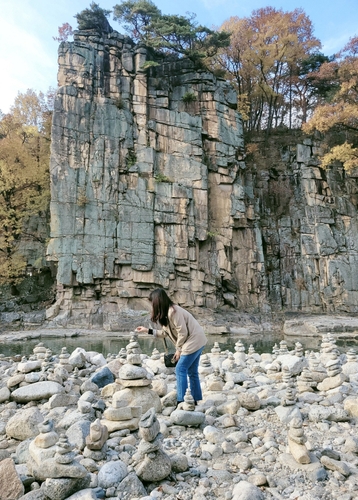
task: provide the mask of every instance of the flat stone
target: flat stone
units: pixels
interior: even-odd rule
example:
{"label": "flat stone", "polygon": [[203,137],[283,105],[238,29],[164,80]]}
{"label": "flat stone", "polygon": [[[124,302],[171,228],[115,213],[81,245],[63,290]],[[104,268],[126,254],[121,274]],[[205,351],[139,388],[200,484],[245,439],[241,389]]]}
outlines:
{"label": "flat stone", "polygon": [[145,368],[127,363],[120,368],[118,375],[119,380],[124,379],[122,380],[127,380],[146,379],[147,377],[147,373],[148,373]]}
{"label": "flat stone", "polygon": [[38,382],[24,387],[21,387],[12,392],[12,399],[19,403],[27,403],[33,401],[38,401],[44,399],[48,399],[55,394],[64,392],[64,387],[57,382],[49,381]]}
{"label": "flat stone", "polygon": [[323,465],[328,469],[339,472],[341,474],[346,477],[350,475],[352,473],[351,472],[349,468],[345,463],[341,461],[335,460],[327,456],[323,455],[321,458],[321,464]]}
{"label": "flat stone", "polygon": [[161,402],[159,397],[157,393],[147,387],[132,387],[123,389],[117,392],[113,396],[113,404],[117,401],[124,402],[126,406],[135,407],[142,406],[142,413],[144,413],[154,406],[156,413],[161,413]]}
{"label": "flat stone", "polygon": [[329,377],[325,378],[322,382],[317,385],[317,389],[320,391],[327,391],[338,387],[343,384],[347,380],[347,376],[343,373],[339,373],[339,374],[333,377]]}
{"label": "flat stone", "polygon": [[50,432],[38,434],[34,440],[34,445],[35,445],[40,448],[48,448],[55,445],[58,441],[59,437],[57,433],[53,431],[50,431]]}
{"label": "flat stone", "polygon": [[118,379],[118,381],[121,385],[123,388],[132,387],[143,387],[150,386],[152,382],[152,380],[148,379],[127,380],[122,379]]}
{"label": "flat stone", "polygon": [[205,420],[205,414],[200,412],[192,411],[178,410],[174,410],[170,416],[170,420],[173,424],[185,426],[198,426],[202,424]]}
{"label": "flat stone", "polygon": [[57,462],[55,458],[50,458],[37,465],[37,464],[33,466],[32,471],[35,478],[39,480],[44,481],[48,478],[58,479],[59,478],[83,478],[87,476],[87,470],[79,463],[75,461],[69,464],[61,464]]}
{"label": "flat stone", "polygon": [[27,373],[38,370],[41,370],[42,360],[36,360],[34,361],[27,361],[23,363],[19,363],[17,367],[17,370],[21,373]]}
{"label": "flat stone", "polygon": [[139,422],[140,418],[133,418],[129,420],[117,421],[113,421],[105,419],[101,419],[101,424],[106,426],[110,434],[116,431],[121,430],[127,429],[131,431],[137,430],[139,427]]}
{"label": "flat stone", "polygon": [[132,411],[131,407],[124,407],[120,408],[107,408],[103,413],[103,418],[108,420],[115,421],[129,420],[133,418]]}
{"label": "flat stone", "polygon": [[293,456],[287,453],[282,453],[284,454],[279,455],[279,461],[285,466],[289,467],[292,471],[296,471],[298,469],[307,472],[308,474],[321,468],[321,464],[317,457],[312,453],[309,452],[309,457],[311,462],[307,464],[301,464],[296,461]]}

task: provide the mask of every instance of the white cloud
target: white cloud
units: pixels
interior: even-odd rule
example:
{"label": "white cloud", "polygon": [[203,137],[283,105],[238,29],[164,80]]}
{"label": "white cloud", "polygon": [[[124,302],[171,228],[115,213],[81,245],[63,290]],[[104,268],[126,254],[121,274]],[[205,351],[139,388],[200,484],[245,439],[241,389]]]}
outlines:
{"label": "white cloud", "polygon": [[336,53],[342,49],[348,43],[349,39],[353,36],[350,32],[350,34],[343,33],[345,34],[338,36],[340,37],[332,37],[326,40],[322,40],[322,49],[323,53],[328,55],[332,55]]}
{"label": "white cloud", "polygon": [[[37,90],[45,90],[51,85],[55,85],[57,68],[56,46],[53,41],[53,46],[46,46],[41,39],[41,32],[32,32],[40,27],[33,23],[33,13],[29,13],[25,18],[26,29],[22,27],[20,20],[15,18],[15,10],[13,5],[13,9],[5,9],[1,16],[0,23],[0,46],[4,48],[0,54],[0,64],[2,76],[0,79],[0,108],[3,112],[7,112],[12,104],[15,97],[19,91],[23,92],[30,88]],[[39,24],[42,25],[42,19]]]}

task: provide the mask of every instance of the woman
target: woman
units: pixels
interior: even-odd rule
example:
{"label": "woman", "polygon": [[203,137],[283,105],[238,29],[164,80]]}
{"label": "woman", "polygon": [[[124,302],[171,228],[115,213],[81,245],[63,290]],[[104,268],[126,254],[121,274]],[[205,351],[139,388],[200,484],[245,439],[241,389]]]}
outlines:
{"label": "woman", "polygon": [[199,377],[198,370],[200,355],[207,341],[204,331],[197,321],[188,311],[173,303],[164,290],[159,287],[150,293],[149,297],[152,307],[151,321],[160,325],[163,329],[157,330],[140,326],[135,331],[148,333],[160,338],[169,337],[175,346],[176,351],[173,357],[178,361],[176,366],[177,388],[177,399],[178,403],[182,402],[188,386],[188,376],[191,393],[196,403],[202,399],[202,394]]}

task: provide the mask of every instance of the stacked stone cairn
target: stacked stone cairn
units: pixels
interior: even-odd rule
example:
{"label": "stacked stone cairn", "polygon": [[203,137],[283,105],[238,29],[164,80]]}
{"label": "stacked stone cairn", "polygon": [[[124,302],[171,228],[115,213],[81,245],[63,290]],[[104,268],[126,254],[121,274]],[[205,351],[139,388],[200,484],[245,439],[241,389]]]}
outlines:
{"label": "stacked stone cairn", "polygon": [[345,375],[354,378],[355,375],[358,375],[358,363],[356,351],[352,348],[347,352],[346,357],[346,363],[342,366],[342,370]]}
{"label": "stacked stone cairn", "polygon": [[171,472],[171,461],[169,456],[163,451],[161,442],[163,437],[160,431],[160,425],[156,415],[155,409],[151,407],[142,417],[139,424],[139,434],[141,438],[137,452],[133,458],[135,464],[134,468],[137,475],[143,482],[153,482],[160,481],[167,477]]}
{"label": "stacked stone cairn", "polygon": [[323,379],[327,377],[327,371],[316,356],[314,352],[310,352],[308,356],[309,369],[311,373],[312,379],[317,382],[317,383],[322,382]]}
{"label": "stacked stone cairn", "polygon": [[288,434],[288,444],[290,452],[296,461],[301,464],[309,464],[311,461],[308,451],[305,445],[306,439],[302,427],[303,423],[301,419],[297,418],[293,418],[290,423],[290,426]]}
{"label": "stacked stone cairn", "polygon": [[179,404],[178,408],[173,411],[170,416],[170,420],[173,424],[183,426],[191,426],[196,427],[201,425],[205,420],[205,414],[199,411],[195,411],[195,402],[192,396],[189,388],[188,388],[184,397],[184,402]]}
{"label": "stacked stone cairn", "polygon": [[215,342],[213,347],[211,350],[211,363],[214,369],[219,368],[220,370],[223,360],[224,362],[225,356],[221,353],[221,349],[220,346],[218,342]]}
{"label": "stacked stone cairn", "polygon": [[276,359],[280,352],[279,348],[277,344],[274,344],[273,348],[272,349],[272,353],[273,359]]}
{"label": "stacked stone cairn", "polygon": [[280,346],[278,355],[285,355],[289,353],[288,346],[287,347],[287,342],[284,340],[283,339],[280,343]]}
{"label": "stacked stone cairn", "polygon": [[213,373],[214,369],[212,365],[211,366],[211,361],[209,355],[207,354],[202,354],[200,361],[198,370],[199,374],[200,375],[204,377]]}
{"label": "stacked stone cairn", "polygon": [[329,359],[327,359],[325,366],[327,373],[327,377],[321,382],[317,386],[318,390],[323,391],[327,391],[331,389],[334,389],[340,386],[346,381],[347,377],[342,371],[342,367],[340,361],[340,359],[335,351],[331,351],[329,355]]}
{"label": "stacked stone cairn", "polygon": [[65,369],[69,372],[73,370],[73,366],[69,361],[70,355],[68,352],[66,347],[63,347],[59,356],[59,364]]}
{"label": "stacked stone cairn", "polygon": [[90,432],[86,439],[86,447],[84,448],[83,457],[91,459],[95,461],[105,460],[107,455],[108,448],[106,443],[108,438],[108,431],[107,426],[102,424],[98,418],[90,426]]}
{"label": "stacked stone cairn", "polygon": [[55,446],[55,452],[52,457],[49,457],[33,468],[33,473],[35,478],[42,480],[49,478],[82,478],[88,475],[85,468],[75,459],[76,455],[73,450],[74,446],[70,444],[66,435],[65,434],[61,434]]}
{"label": "stacked stone cairn", "polygon": [[40,468],[41,471],[41,464],[48,459],[54,457],[56,452],[56,443],[58,442],[59,438],[58,434],[54,431],[54,424],[52,420],[46,419],[38,425],[39,433],[31,442],[29,446],[29,452],[31,459],[28,463],[29,470],[37,477],[36,471]]}
{"label": "stacked stone cairn", "polygon": [[115,395],[121,393],[115,393],[112,403],[109,407],[107,407],[103,413],[103,418],[100,423],[107,428],[110,433],[121,430],[127,429],[131,431],[137,430],[142,412],[142,406],[129,406],[127,400],[116,399]]}
{"label": "stacked stone cairn", "polygon": [[296,393],[295,389],[290,386],[288,386],[285,392],[285,394],[281,399],[281,405],[284,406],[292,406],[296,404],[297,400]]}
{"label": "stacked stone cairn", "polygon": [[282,371],[282,378],[283,386],[286,387],[295,387],[295,380],[288,366],[283,366]]}
{"label": "stacked stone cairn", "polygon": [[295,343],[295,348],[294,352],[297,357],[302,357],[304,356],[304,352],[302,344],[300,342],[296,342],[298,343]]}
{"label": "stacked stone cairn", "polygon": [[237,364],[240,365],[245,366],[246,364],[246,358],[245,347],[241,340],[235,343],[235,350],[234,357]]}
{"label": "stacked stone cairn", "polygon": [[141,415],[154,405],[157,410],[161,411],[161,405],[159,397],[151,388],[152,378],[149,373],[142,365],[141,350],[139,344],[134,334],[126,348],[126,361],[119,370],[116,382],[122,389],[114,393],[112,399],[112,404],[104,411],[101,423],[107,427],[110,433],[119,430],[128,429],[132,431],[137,429]]}
{"label": "stacked stone cairn", "polygon": [[206,377],[206,391],[222,391],[224,387],[224,379],[223,374],[218,367],[216,368],[215,368],[213,373]]}
{"label": "stacked stone cairn", "polygon": [[317,386],[317,381],[315,381],[312,375],[311,371],[308,367],[304,367],[301,374],[297,378],[297,388],[299,393],[310,392],[314,392],[314,391]]}

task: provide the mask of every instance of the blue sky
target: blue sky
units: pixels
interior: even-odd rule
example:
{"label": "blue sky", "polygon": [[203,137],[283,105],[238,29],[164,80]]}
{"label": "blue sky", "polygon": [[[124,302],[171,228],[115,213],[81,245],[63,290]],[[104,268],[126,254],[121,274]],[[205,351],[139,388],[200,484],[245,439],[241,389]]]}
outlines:
{"label": "blue sky", "polygon": [[[0,110],[7,112],[18,92],[25,92],[28,88],[45,91],[51,86],[55,87],[57,83],[57,43],[51,38],[57,35],[57,27],[68,21],[75,29],[77,23],[73,16],[90,5],[91,0],[1,0],[0,7]],[[324,54],[330,55],[340,50],[351,37],[358,34],[358,0],[197,0],[183,0],[176,2],[165,0],[156,0],[156,5],[166,14],[184,14],[189,11],[197,13],[197,21],[210,27],[218,26],[231,16],[248,17],[254,9],[270,6],[288,11],[301,7],[310,18],[314,26],[314,34],[322,42]],[[96,0],[102,8],[111,9],[117,0]],[[118,24],[112,20],[112,26],[120,31]]]}

